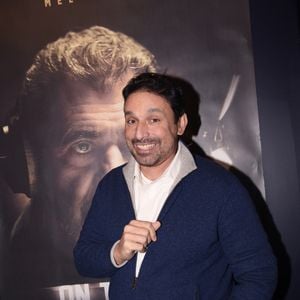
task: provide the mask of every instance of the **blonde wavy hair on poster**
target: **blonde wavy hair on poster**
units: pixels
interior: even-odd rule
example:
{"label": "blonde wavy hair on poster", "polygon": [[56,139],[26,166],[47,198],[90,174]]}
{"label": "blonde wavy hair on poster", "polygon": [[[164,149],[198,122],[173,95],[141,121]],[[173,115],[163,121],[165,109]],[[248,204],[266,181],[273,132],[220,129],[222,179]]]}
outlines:
{"label": "blonde wavy hair on poster", "polygon": [[154,55],[148,50],[132,38],[122,33],[113,31],[101,26],[94,26],[78,32],[69,32],[64,36],[49,44],[43,49],[38,52],[32,65],[26,73],[22,88],[17,103],[16,111],[17,119],[21,121],[22,130],[27,136],[32,138],[36,129],[47,119],[48,112],[56,98],[59,87],[63,87],[66,81],[77,82],[82,82],[91,88],[104,92],[109,90],[117,80],[129,74],[134,76],[144,72],[154,72],[156,69],[156,61]]}
{"label": "blonde wavy hair on poster", "polygon": [[144,72],[154,72],[156,68],[156,62],[153,54],[140,44],[130,37],[120,32],[115,32],[104,27],[98,26],[94,26],[79,32],[69,32],[63,37],[49,44],[37,54],[33,64],[27,71],[23,87],[23,95],[35,94],[36,93],[40,94],[40,89],[44,89],[49,84],[57,80],[57,76],[73,80],[91,81],[98,84],[107,84],[116,80],[130,70],[134,75]]}

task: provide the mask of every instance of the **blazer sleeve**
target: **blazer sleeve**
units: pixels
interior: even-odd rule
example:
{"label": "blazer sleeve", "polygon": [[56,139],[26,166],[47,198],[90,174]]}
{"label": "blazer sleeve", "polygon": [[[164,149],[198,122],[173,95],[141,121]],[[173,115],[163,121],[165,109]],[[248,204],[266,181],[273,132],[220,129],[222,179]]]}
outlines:
{"label": "blazer sleeve", "polygon": [[244,189],[238,182],[234,182],[230,193],[223,205],[219,218],[219,224],[218,229],[221,243],[228,260],[233,273],[235,284],[232,291],[231,299],[248,299],[250,300],[271,299],[275,289],[277,280],[277,265],[266,235],[248,193]]}
{"label": "blazer sleeve", "polygon": [[80,236],[73,250],[74,262],[77,270],[82,276],[99,278],[100,277],[111,277],[117,269],[111,262],[110,253],[112,247],[116,241],[112,237],[107,234],[107,228],[109,228],[109,218],[106,207],[109,202],[109,192],[107,188],[105,177],[99,184],[97,188],[90,208],[81,231]]}

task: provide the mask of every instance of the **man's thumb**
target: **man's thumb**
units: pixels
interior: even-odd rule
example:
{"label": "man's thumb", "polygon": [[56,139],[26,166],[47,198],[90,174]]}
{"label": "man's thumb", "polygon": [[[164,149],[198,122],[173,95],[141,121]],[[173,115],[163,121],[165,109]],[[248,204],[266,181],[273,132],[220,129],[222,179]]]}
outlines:
{"label": "man's thumb", "polygon": [[156,230],[157,230],[161,227],[161,223],[158,221],[154,222],[152,224],[156,232]]}

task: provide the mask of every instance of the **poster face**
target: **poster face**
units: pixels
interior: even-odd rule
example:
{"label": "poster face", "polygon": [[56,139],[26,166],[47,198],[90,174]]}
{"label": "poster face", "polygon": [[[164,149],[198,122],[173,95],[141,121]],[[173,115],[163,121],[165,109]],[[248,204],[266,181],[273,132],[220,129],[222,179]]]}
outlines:
{"label": "poster face", "polygon": [[189,94],[187,110],[190,122],[185,142],[196,152],[203,152],[246,176],[260,192],[264,193],[262,172],[258,117],[250,34],[248,1],[173,1],[167,0],[157,3],[152,1],[120,0],[103,1],[95,0],[32,0],[21,4],[13,1],[1,3],[1,26],[0,115],[1,134],[0,145],[0,192],[0,248],[1,262],[0,287],[5,299],[106,299],[109,278],[94,279],[79,277],[73,265],[72,251],[98,182],[110,169],[125,162],[129,155],[123,139],[123,102],[121,91],[126,83],[133,75],[143,71],[154,71],[165,72],[185,80]]}

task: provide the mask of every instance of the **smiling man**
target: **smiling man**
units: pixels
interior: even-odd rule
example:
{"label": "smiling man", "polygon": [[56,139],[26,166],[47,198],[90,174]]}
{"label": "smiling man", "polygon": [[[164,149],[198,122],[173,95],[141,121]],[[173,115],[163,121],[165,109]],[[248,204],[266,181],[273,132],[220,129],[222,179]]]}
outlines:
{"label": "smiling man", "polygon": [[38,53],[33,64],[26,75],[18,109],[17,125],[21,132],[24,144],[30,185],[30,204],[15,224],[10,247],[10,258],[5,272],[7,276],[6,286],[8,290],[14,291],[17,282],[18,290],[54,286],[82,281],[74,267],[72,255],[72,251],[78,236],[98,182],[108,171],[126,161],[128,153],[123,135],[123,126],[124,122],[122,89],[131,77],[137,74],[155,69],[155,60],[153,55],[133,39],[121,33],[112,31],[103,27],[96,26],[77,32],[69,32],[63,37],[49,44]]}
{"label": "smiling man", "polygon": [[182,91],[171,76],[152,73],[144,73],[132,79],[124,89],[125,136],[128,147],[132,155],[128,163],[109,172],[99,184],[74,252],[75,263],[78,270],[84,276],[96,277],[111,276],[109,295],[111,300],[128,299],[174,300],[191,299],[217,300],[234,299],[271,299],[276,283],[276,263],[266,237],[248,195],[235,178],[224,169],[205,159],[198,157],[194,158],[186,147],[178,139],[184,132],[188,121],[185,112]]}

